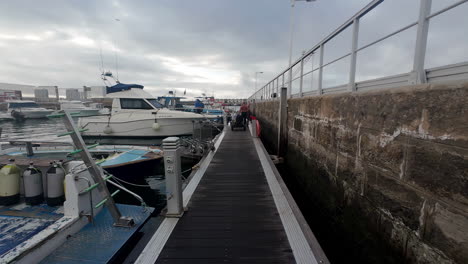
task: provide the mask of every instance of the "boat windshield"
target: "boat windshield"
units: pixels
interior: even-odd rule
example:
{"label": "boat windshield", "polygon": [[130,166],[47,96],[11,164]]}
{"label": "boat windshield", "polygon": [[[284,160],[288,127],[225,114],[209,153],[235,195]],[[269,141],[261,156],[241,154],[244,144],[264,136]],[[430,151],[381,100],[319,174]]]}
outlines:
{"label": "boat windshield", "polygon": [[158,108],[163,108],[164,106],[156,99],[145,99],[150,103],[155,107]]}
{"label": "boat windshield", "polygon": [[37,108],[39,107],[36,103],[32,102],[16,102],[14,103],[9,103],[9,108]]}

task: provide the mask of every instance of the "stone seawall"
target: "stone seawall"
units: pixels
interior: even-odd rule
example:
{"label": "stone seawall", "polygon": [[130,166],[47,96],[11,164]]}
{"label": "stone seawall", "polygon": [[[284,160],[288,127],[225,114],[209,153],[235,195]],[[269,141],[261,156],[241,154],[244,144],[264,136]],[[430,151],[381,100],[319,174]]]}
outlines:
{"label": "stone seawall", "polygon": [[[334,216],[342,229],[362,238],[369,243],[383,243],[410,263],[468,263],[468,83],[456,83],[445,85],[420,85],[393,89],[319,96],[288,100],[288,146],[285,165],[288,173],[282,177],[294,177],[311,201],[330,215]],[[278,102],[264,102],[255,104],[255,113],[262,126],[262,138],[271,149],[276,149],[277,142]]]}

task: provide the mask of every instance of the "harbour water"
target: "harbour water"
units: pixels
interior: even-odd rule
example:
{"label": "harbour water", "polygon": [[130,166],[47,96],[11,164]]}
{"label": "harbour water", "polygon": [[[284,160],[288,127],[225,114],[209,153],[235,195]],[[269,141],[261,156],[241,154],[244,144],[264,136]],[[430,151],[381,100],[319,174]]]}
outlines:
{"label": "harbour water", "polygon": [[59,119],[27,119],[21,122],[17,121],[6,121],[0,122],[0,126],[2,129],[2,133],[0,141],[5,141],[8,139],[20,140],[22,139],[41,138],[48,139],[53,141],[57,140],[56,134],[66,131],[62,121]]}

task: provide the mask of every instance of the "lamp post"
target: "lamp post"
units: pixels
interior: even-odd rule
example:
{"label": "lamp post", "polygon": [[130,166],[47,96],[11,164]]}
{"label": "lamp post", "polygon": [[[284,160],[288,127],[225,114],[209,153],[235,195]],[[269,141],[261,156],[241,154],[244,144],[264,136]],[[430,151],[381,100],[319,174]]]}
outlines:
{"label": "lamp post", "polygon": [[312,2],[317,0],[291,0],[290,22],[290,35],[289,54],[289,79],[289,83],[287,91],[287,97],[289,98],[291,97],[292,87],[292,68],[291,70],[292,62],[293,40],[293,35],[294,21],[293,19],[295,2],[297,1],[301,1]]}
{"label": "lamp post", "polygon": [[257,82],[258,74],[263,74],[263,72],[255,72],[255,86],[254,95],[257,91]]}

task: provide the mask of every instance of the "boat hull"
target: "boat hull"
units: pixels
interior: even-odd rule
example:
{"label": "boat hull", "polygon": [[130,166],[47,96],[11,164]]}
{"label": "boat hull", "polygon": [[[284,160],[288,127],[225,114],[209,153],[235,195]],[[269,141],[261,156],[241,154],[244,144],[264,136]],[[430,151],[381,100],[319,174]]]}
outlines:
{"label": "boat hull", "polygon": [[88,130],[82,133],[83,137],[117,138],[135,139],[142,138],[146,139],[155,138],[162,138],[170,136],[174,136],[193,135],[194,123],[198,119],[188,118],[158,118],[157,120],[158,126],[154,126],[156,120],[152,119],[143,119],[113,122],[112,120],[108,122],[106,117],[99,118],[91,119],[93,118],[80,119],[79,124],[80,127]]}
{"label": "boat hull", "polygon": [[47,118],[47,115],[51,114],[54,111],[50,110],[43,110],[39,111],[20,111],[16,113],[18,113],[20,118],[23,119],[36,119]]}

